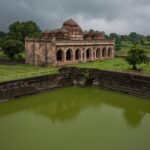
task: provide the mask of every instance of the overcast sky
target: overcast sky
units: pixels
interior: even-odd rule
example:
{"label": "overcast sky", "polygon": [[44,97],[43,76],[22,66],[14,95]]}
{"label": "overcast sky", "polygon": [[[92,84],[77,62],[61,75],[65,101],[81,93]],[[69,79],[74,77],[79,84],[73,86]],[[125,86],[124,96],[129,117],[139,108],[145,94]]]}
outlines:
{"label": "overcast sky", "polygon": [[133,31],[146,35],[150,34],[150,0],[0,0],[0,30],[7,31],[9,25],[13,22],[18,20],[21,21],[33,20],[39,25],[42,30],[46,29],[59,28],[64,20],[71,18],[75,19],[80,25],[84,29],[88,30],[89,29],[93,29],[103,31],[107,32],[105,33],[116,32],[122,34],[127,34]]}

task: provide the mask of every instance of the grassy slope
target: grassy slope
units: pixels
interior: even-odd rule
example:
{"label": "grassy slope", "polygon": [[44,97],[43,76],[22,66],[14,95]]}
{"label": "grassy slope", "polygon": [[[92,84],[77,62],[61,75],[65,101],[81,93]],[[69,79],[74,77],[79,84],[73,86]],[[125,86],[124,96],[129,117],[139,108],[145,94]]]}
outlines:
{"label": "grassy slope", "polygon": [[[123,71],[134,72],[131,70],[131,66],[129,66],[125,60],[121,58],[114,58],[116,59],[108,60],[99,61],[84,63],[74,65],[72,66],[80,67],[91,68],[95,68],[107,70],[119,71]],[[138,67],[143,69],[144,70],[143,73],[150,73],[150,65],[142,64],[143,65],[139,65]]]}
{"label": "grassy slope", "polygon": [[43,71],[41,72],[47,71],[51,71],[55,69],[56,68],[48,67],[40,67],[34,66],[23,64],[18,64],[16,65],[0,65],[0,77],[8,75],[12,75],[23,74],[29,73]]}

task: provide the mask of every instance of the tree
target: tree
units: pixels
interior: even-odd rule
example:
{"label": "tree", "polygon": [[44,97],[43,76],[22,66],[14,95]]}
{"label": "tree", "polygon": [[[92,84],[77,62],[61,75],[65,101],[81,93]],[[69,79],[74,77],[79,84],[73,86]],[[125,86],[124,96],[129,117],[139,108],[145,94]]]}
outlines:
{"label": "tree", "polygon": [[146,40],[145,37],[146,36],[140,35],[140,44],[143,45],[144,45]]}
{"label": "tree", "polygon": [[125,41],[126,42],[130,41],[130,37],[127,35],[120,35],[121,41]]}
{"label": "tree", "polygon": [[140,43],[140,35],[135,32],[131,32],[129,36],[130,36],[130,38],[131,42],[135,45]]}
{"label": "tree", "polygon": [[40,33],[41,33],[40,29],[36,23],[32,21],[22,22],[16,21],[18,22],[15,22],[9,26],[9,31],[8,35],[13,39],[14,39],[24,42],[26,36],[31,37],[40,37]]}
{"label": "tree", "polygon": [[6,33],[2,31],[0,31],[0,48],[1,50],[1,45],[4,37],[6,36]]}
{"label": "tree", "polygon": [[124,59],[130,64],[128,65],[132,65],[132,69],[135,70],[137,70],[137,65],[143,63],[149,64],[148,63],[148,58],[146,54],[145,50],[142,49],[136,46],[133,46],[129,51],[127,57]]}
{"label": "tree", "polygon": [[115,41],[115,50],[117,51],[121,50],[121,36],[115,33],[110,33],[110,39],[114,39]]}
{"label": "tree", "polygon": [[96,32],[92,29],[90,29],[89,32],[94,33],[92,32]]}
{"label": "tree", "polygon": [[4,39],[2,45],[1,45],[3,52],[4,50],[4,54],[6,54],[9,58],[13,60],[17,55],[18,57],[20,53],[24,50],[24,46],[22,42],[14,39],[5,38],[7,39]]}
{"label": "tree", "polygon": [[108,40],[110,39],[109,35],[105,34],[104,35],[105,39]]}
{"label": "tree", "polygon": [[6,35],[6,33],[2,31],[0,31],[0,38],[7,36]]}
{"label": "tree", "polygon": [[23,25],[22,34],[25,39],[26,36],[31,37],[38,38],[40,35],[41,31],[37,24],[36,23],[32,21],[27,21],[29,22],[23,22],[22,25]]}

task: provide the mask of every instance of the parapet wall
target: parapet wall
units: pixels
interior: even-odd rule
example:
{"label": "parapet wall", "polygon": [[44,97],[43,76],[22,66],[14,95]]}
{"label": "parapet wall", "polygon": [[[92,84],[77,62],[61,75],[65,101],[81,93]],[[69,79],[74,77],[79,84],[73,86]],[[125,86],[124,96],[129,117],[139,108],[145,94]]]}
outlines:
{"label": "parapet wall", "polygon": [[6,82],[0,83],[0,102],[14,98],[20,96],[35,93],[42,91],[69,86],[91,86],[117,91],[123,92],[134,95],[143,97],[148,98],[150,99],[150,76],[139,75],[135,74],[119,72],[107,71],[106,71],[95,69],[75,68],[70,67],[72,68],[62,68],[59,70],[60,74],[49,75],[38,77],[13,81]]}
{"label": "parapet wall", "polygon": [[6,82],[2,83],[0,83],[0,102],[15,98],[19,96],[21,96],[36,93],[41,91],[50,90],[57,88],[60,88],[69,85],[71,83],[68,78],[63,77],[58,74],[53,74],[55,75],[49,75],[38,77],[37,77],[26,79],[19,80]]}

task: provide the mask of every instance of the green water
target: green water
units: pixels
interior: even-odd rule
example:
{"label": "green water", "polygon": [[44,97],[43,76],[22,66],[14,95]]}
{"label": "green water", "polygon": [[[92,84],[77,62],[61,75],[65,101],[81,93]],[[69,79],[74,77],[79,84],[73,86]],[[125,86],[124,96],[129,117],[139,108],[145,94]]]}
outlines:
{"label": "green water", "polygon": [[108,91],[91,88],[66,88],[60,89],[51,92],[36,94],[31,96],[27,96],[5,103],[0,103],[0,150],[150,150],[150,101],[144,99]]}

